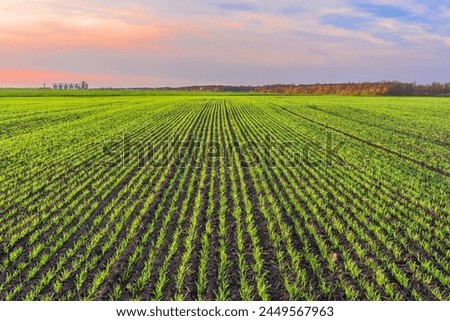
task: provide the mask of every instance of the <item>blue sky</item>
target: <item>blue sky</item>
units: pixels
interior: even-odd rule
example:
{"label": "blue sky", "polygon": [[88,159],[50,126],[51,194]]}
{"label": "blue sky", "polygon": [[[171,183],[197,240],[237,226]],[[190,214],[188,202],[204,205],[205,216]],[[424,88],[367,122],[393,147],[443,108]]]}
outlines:
{"label": "blue sky", "polygon": [[88,7],[84,0],[65,2],[51,0],[39,1],[2,0],[0,4],[0,75],[0,86],[41,85],[41,82],[87,80],[94,86],[175,86],[195,84],[237,84],[300,83],[396,80],[409,82],[428,83],[433,81],[450,82],[450,2],[442,1],[404,0],[364,1],[339,0],[293,1],[214,1],[186,0],[182,2],[171,0],[91,0]]}

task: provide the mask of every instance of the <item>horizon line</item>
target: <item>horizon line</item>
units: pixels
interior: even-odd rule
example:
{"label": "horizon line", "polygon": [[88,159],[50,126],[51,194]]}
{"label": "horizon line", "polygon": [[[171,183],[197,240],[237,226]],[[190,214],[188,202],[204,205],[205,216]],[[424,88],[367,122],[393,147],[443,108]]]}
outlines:
{"label": "horizon line", "polygon": [[[326,85],[337,85],[360,84],[391,84],[395,83],[404,84],[413,84],[419,86],[429,86],[435,84],[439,84],[443,85],[450,84],[450,80],[443,82],[436,81],[425,83],[418,83],[415,81],[411,82],[394,80],[383,80],[379,81],[361,81],[357,82],[353,81],[343,82],[325,82],[303,83],[269,83],[256,85],[248,84],[243,85],[241,84],[196,84],[177,86],[154,86],[156,87],[148,86],[99,86],[89,87],[89,89],[120,89],[124,90],[129,89],[176,89],[200,87],[248,87],[255,88],[267,86],[303,86]],[[0,89],[52,89],[52,85],[48,86],[44,82],[45,86],[0,86]],[[48,84],[58,83],[69,84],[74,83],[78,83],[81,81],[71,81],[67,82],[51,82]]]}

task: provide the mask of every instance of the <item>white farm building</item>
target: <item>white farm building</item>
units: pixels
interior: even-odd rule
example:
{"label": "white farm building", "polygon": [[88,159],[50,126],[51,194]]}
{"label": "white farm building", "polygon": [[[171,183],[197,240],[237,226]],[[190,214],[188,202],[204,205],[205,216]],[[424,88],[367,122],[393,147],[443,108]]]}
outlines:
{"label": "white farm building", "polygon": [[67,90],[84,89],[88,89],[88,83],[84,81],[83,81],[79,83],[53,83],[52,85],[52,89]]}

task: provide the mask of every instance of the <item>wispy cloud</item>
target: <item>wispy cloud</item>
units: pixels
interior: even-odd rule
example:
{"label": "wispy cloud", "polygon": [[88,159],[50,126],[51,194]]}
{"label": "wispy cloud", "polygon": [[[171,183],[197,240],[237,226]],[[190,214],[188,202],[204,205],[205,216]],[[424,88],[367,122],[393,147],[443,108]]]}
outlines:
{"label": "wispy cloud", "polygon": [[301,13],[305,11],[304,8],[301,7],[296,5],[291,5],[289,6],[288,6],[280,8],[279,12],[284,15],[293,15]]}
{"label": "wispy cloud", "polygon": [[43,1],[29,7],[31,2],[18,2],[6,6],[0,17],[0,25],[2,29],[0,40],[4,43],[21,50],[28,49],[66,50],[76,48],[105,48],[154,47],[159,42],[171,36],[172,30],[169,25],[160,21],[154,14],[138,5],[126,7],[113,8],[93,3],[88,10],[84,10],[80,2],[74,1],[70,7],[60,6],[56,3]]}
{"label": "wispy cloud", "polygon": [[343,15],[326,15],[321,18],[321,23],[334,26],[334,27],[347,29],[354,30],[359,30],[366,29],[369,23],[369,19],[360,17],[355,17]]}
{"label": "wispy cloud", "polygon": [[242,3],[221,3],[219,4],[219,8],[227,11],[255,11],[257,10],[256,6],[253,5],[248,3],[240,2]]}

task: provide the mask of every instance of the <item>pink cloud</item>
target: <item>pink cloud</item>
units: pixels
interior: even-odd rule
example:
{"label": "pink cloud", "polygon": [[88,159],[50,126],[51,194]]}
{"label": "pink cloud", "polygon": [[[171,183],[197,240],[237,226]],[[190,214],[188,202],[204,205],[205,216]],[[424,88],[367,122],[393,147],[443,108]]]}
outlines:
{"label": "pink cloud", "polygon": [[154,49],[162,49],[165,40],[183,28],[176,23],[169,23],[147,8],[139,5],[116,6],[104,5],[92,2],[87,9],[84,1],[73,0],[70,5],[64,6],[54,2],[44,3],[34,8],[30,8],[30,4],[6,0],[6,4],[0,5],[0,42],[3,48],[32,51],[37,50],[52,51],[76,48],[103,49],[131,49],[135,48]]}
{"label": "pink cloud", "polygon": [[51,23],[37,23],[20,27],[19,29],[13,27],[9,28],[3,28],[0,38],[3,43],[18,49],[49,49],[54,50],[76,48],[102,48],[106,49],[123,48],[156,48],[161,45],[161,42],[168,37],[171,31],[160,26],[130,25],[121,22],[117,22],[113,24],[104,22],[93,25],[76,25],[61,21],[55,21]]}
{"label": "pink cloud", "polygon": [[31,9],[29,4],[7,0],[8,6],[0,5],[0,43],[4,44],[3,48],[9,52],[16,50],[29,51],[37,50],[42,52],[68,50],[75,48],[88,49],[124,50],[143,49],[175,53],[169,44],[187,37],[194,37],[200,39],[209,39],[211,30],[226,30],[239,32],[243,27],[242,23],[232,18],[224,17],[202,17],[200,22],[197,17],[190,17],[175,15],[159,15],[154,11],[145,6],[134,3],[123,5],[91,3],[87,9],[84,1],[72,0],[71,5],[66,7],[53,2]]}

